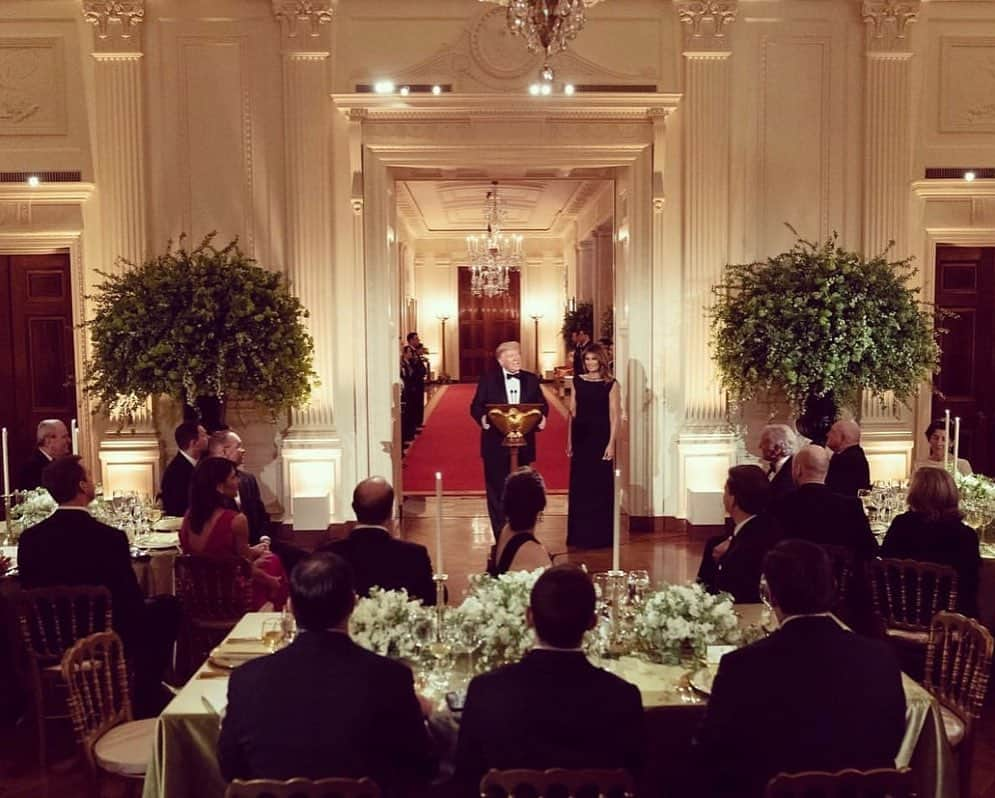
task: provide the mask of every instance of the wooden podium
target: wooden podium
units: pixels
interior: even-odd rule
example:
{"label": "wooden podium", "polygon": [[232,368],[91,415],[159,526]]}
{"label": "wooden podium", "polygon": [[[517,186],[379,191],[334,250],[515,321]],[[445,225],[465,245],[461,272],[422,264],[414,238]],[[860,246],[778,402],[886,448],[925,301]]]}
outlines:
{"label": "wooden podium", "polygon": [[526,444],[525,437],[538,425],[542,418],[542,405],[536,404],[487,404],[486,409],[486,415],[489,422],[503,434],[502,446],[508,447],[511,459],[511,471],[514,472],[518,467],[519,449]]}

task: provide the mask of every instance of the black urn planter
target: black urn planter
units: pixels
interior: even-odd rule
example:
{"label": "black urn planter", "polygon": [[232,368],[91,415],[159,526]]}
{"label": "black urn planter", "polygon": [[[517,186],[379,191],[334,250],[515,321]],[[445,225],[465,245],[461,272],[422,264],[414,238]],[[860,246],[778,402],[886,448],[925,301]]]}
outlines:
{"label": "black urn planter", "polygon": [[187,401],[183,403],[184,422],[195,421],[201,423],[209,434],[221,430],[229,429],[225,421],[226,411],[226,404],[224,400],[215,396],[202,396],[196,398],[193,406]]}
{"label": "black urn planter", "polygon": [[809,395],[805,402],[802,414],[796,420],[796,427],[800,433],[811,440],[813,444],[825,446],[829,430],[838,418],[840,413],[840,409],[834,395],[830,392],[822,396]]}

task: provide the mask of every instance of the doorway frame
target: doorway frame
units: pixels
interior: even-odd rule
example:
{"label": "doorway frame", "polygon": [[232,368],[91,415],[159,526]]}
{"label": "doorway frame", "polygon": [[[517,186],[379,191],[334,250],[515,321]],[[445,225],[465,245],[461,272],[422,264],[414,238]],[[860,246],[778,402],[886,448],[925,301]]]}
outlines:
{"label": "doorway frame", "polygon": [[680,205],[669,209],[664,189],[679,194],[680,174],[676,162],[667,163],[667,119],[677,108],[682,95],[610,93],[540,98],[499,94],[464,94],[398,97],[369,94],[334,94],[331,100],[346,119],[353,217],[351,279],[363,299],[363,319],[356,318],[352,381],[355,392],[354,442],[356,476],[379,473],[400,474],[399,381],[392,345],[398,338],[396,230],[395,184],[413,169],[421,178],[434,170],[441,176],[470,176],[497,179],[519,177],[552,178],[584,174],[612,179],[616,190],[615,253],[616,362],[626,363],[622,376],[628,423],[621,454],[626,511],[632,516],[661,518],[674,491],[674,469],[667,468],[662,451],[676,436],[675,417],[683,418],[682,408],[667,407],[665,372],[681,373],[680,351],[670,352],[657,340],[661,322],[653,318],[663,287],[663,240]]}

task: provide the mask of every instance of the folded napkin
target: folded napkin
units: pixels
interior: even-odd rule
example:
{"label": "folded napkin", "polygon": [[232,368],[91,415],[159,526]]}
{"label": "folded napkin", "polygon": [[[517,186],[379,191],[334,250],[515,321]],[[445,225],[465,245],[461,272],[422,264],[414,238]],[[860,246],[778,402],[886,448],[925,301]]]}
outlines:
{"label": "folded napkin", "polygon": [[227,706],[227,694],[228,684],[227,680],[207,681],[201,687],[203,702],[211,711],[220,716],[224,714]]}

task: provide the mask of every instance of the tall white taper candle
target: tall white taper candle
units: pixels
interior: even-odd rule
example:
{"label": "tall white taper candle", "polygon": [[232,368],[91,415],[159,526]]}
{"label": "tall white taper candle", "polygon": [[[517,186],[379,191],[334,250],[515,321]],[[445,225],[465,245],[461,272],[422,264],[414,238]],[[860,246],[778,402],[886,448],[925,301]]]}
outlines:
{"label": "tall white taper candle", "polygon": [[944,469],[948,469],[948,455],[950,443],[950,421],[951,417],[949,409],[945,409],[945,436],[943,458],[943,463]]}
{"label": "tall white taper candle", "polygon": [[71,437],[72,455],[79,455],[79,429],[76,418],[73,418],[70,425]]}
{"label": "tall white taper candle", "polygon": [[442,541],[442,472],[436,472],[435,477],[435,491],[437,508],[436,529],[436,556],[435,571],[440,574],[444,572],[443,564]]}
{"label": "tall white taper candle", "polygon": [[956,417],[955,420],[954,445],[953,454],[953,468],[952,472],[955,476],[959,471],[958,467],[959,449],[960,423],[960,417]]}
{"label": "tall white taper candle", "polygon": [[7,427],[2,427],[2,461],[3,483],[3,491],[5,495],[12,493],[9,474],[8,434]]}
{"label": "tall white taper candle", "polygon": [[614,502],[613,525],[612,550],[612,569],[616,571],[620,570],[620,526],[621,490],[621,471],[615,468],[614,475],[614,488],[613,492]]}

